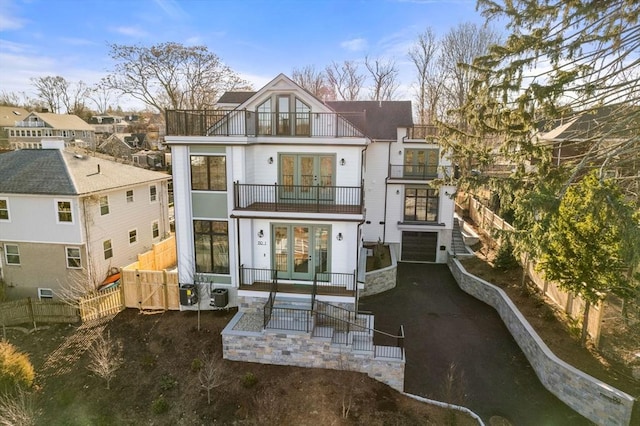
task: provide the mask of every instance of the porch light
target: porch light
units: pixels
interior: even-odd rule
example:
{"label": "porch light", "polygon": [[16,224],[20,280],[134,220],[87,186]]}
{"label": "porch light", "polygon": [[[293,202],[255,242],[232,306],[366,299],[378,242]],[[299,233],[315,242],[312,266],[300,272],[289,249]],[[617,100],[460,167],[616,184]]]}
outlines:
{"label": "porch light", "polygon": [[338,241],[342,241],[343,239],[343,235],[341,232],[337,234],[336,238]]}
{"label": "porch light", "polygon": [[347,163],[346,162],[344,158],[343,157],[340,161],[340,165],[343,166]]}
{"label": "porch light", "polygon": [[259,230],[258,234],[257,234],[259,238],[263,238],[264,236],[264,232],[261,228],[261,230]]}
{"label": "porch light", "polygon": [[268,163],[271,164],[273,164],[274,159],[272,158],[274,157],[269,157],[268,159]]}

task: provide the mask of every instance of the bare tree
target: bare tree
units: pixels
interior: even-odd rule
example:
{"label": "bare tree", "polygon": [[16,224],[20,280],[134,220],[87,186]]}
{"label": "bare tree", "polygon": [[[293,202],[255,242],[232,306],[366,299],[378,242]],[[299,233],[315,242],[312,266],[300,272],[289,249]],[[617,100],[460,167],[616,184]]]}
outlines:
{"label": "bare tree", "polygon": [[0,105],[5,106],[10,106],[31,109],[34,107],[34,100],[29,98],[25,92],[8,92],[3,89],[0,93]]}
{"label": "bare tree", "polygon": [[394,60],[384,60],[380,58],[371,59],[367,56],[365,59],[365,65],[371,76],[373,83],[371,90],[371,99],[379,101],[388,100],[392,100],[395,92],[398,86],[397,77],[399,73]]}
{"label": "bare tree", "polygon": [[293,81],[317,97],[322,100],[331,100],[335,99],[335,93],[332,87],[328,82],[327,78],[323,72],[316,70],[314,66],[306,66],[300,69],[296,68],[292,69],[291,77]]}
{"label": "bare tree", "polygon": [[101,333],[88,351],[90,361],[87,368],[98,376],[105,380],[107,389],[110,389],[110,383],[118,369],[123,363],[121,343],[113,341],[108,333],[106,339]]}
{"label": "bare tree", "polygon": [[209,406],[211,403],[211,391],[216,388],[225,384],[224,369],[222,365],[218,360],[217,354],[211,354],[203,353],[202,366],[198,373],[198,379],[202,388],[207,391],[207,399]]}
{"label": "bare tree", "polygon": [[19,389],[17,394],[0,394],[0,426],[31,426],[36,424],[36,420],[39,414],[39,410],[33,405],[32,396],[22,389]]}
{"label": "bare tree", "polygon": [[36,89],[37,93],[38,99],[42,101],[49,110],[51,112],[56,113],[60,113],[63,105],[63,101],[64,93],[67,91],[69,84],[62,76],[46,76],[44,77],[31,78],[32,83]]}
{"label": "bare tree", "polygon": [[243,79],[205,46],[194,46],[188,47],[178,43],[170,42],[148,47],[110,44],[110,55],[116,63],[114,69],[103,81],[105,88],[111,89],[124,95],[130,96],[161,112],[167,109],[200,109],[211,108],[223,92],[231,90],[250,89],[249,83]]}
{"label": "bare tree", "polygon": [[339,100],[352,101],[358,100],[360,91],[362,89],[366,76],[360,73],[357,63],[353,61],[345,61],[341,64],[334,62],[325,69],[328,82],[339,99]]}
{"label": "bare tree", "polygon": [[499,36],[495,31],[486,26],[481,26],[474,23],[461,23],[446,34],[442,40],[440,60],[443,73],[446,79],[446,92],[448,108],[458,110],[464,106],[471,89],[472,84],[477,75],[473,68],[466,66],[472,64],[475,58],[488,54],[489,47],[499,42]]}
{"label": "bare tree", "polygon": [[429,27],[423,33],[419,34],[415,44],[409,50],[408,55],[415,68],[416,73],[415,92],[415,98],[417,106],[417,115],[419,124],[434,123],[438,117],[440,98],[444,88],[444,79],[440,70],[438,58],[439,50],[439,43],[433,30]]}

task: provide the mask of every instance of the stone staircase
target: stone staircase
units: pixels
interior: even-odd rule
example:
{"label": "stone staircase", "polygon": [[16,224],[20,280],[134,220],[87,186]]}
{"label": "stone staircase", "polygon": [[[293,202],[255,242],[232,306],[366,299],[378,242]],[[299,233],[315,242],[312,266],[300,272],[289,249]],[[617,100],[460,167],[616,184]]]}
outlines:
{"label": "stone staircase", "polygon": [[454,254],[468,254],[467,246],[465,245],[461,230],[460,223],[458,218],[454,218],[454,223],[452,237],[452,243],[451,247]]}

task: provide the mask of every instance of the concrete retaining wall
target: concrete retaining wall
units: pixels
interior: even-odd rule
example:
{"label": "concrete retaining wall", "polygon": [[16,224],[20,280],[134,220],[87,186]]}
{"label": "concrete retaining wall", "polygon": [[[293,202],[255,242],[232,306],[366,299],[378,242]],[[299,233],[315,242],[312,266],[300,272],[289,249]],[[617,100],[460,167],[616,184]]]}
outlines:
{"label": "concrete retaining wall", "polygon": [[586,374],[556,357],[550,350],[502,289],[467,272],[457,259],[450,256],[448,262],[449,267],[458,284],[462,290],[495,308],[517,343],[529,361],[541,382],[546,388],[578,413],[599,425],[630,425],[634,401],[633,397]]}
{"label": "concrete retaining wall", "polygon": [[309,334],[304,332],[267,330],[262,332],[251,332],[233,329],[244,313],[238,312],[222,332],[223,358],[236,361],[295,366],[313,368],[322,368],[362,372],[375,379],[386,384],[399,391],[403,391],[405,359],[373,358],[373,351],[353,351],[350,347],[332,344],[329,339],[313,338]]}

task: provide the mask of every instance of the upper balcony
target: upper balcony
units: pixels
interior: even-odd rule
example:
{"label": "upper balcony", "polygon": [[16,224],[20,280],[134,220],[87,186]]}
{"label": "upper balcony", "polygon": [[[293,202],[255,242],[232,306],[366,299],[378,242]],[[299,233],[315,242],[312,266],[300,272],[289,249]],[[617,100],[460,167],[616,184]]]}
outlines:
{"label": "upper balcony", "polygon": [[360,138],[365,137],[361,129],[365,128],[365,112],[349,113],[288,112],[284,113],[260,112],[244,110],[223,111],[215,110],[166,110],[166,134],[170,136],[240,136],[251,137],[264,136],[268,137],[275,136],[351,138]]}
{"label": "upper balcony", "polygon": [[439,136],[438,127],[435,125],[414,125],[408,129],[407,135],[407,139],[413,142],[420,141],[432,143],[434,139]]}
{"label": "upper balcony", "polygon": [[234,181],[234,208],[238,210],[264,212],[287,212],[349,214],[362,215],[364,206],[363,191],[362,186],[353,187],[337,186],[324,186],[290,185],[274,184],[270,185],[258,184],[241,184]]}

